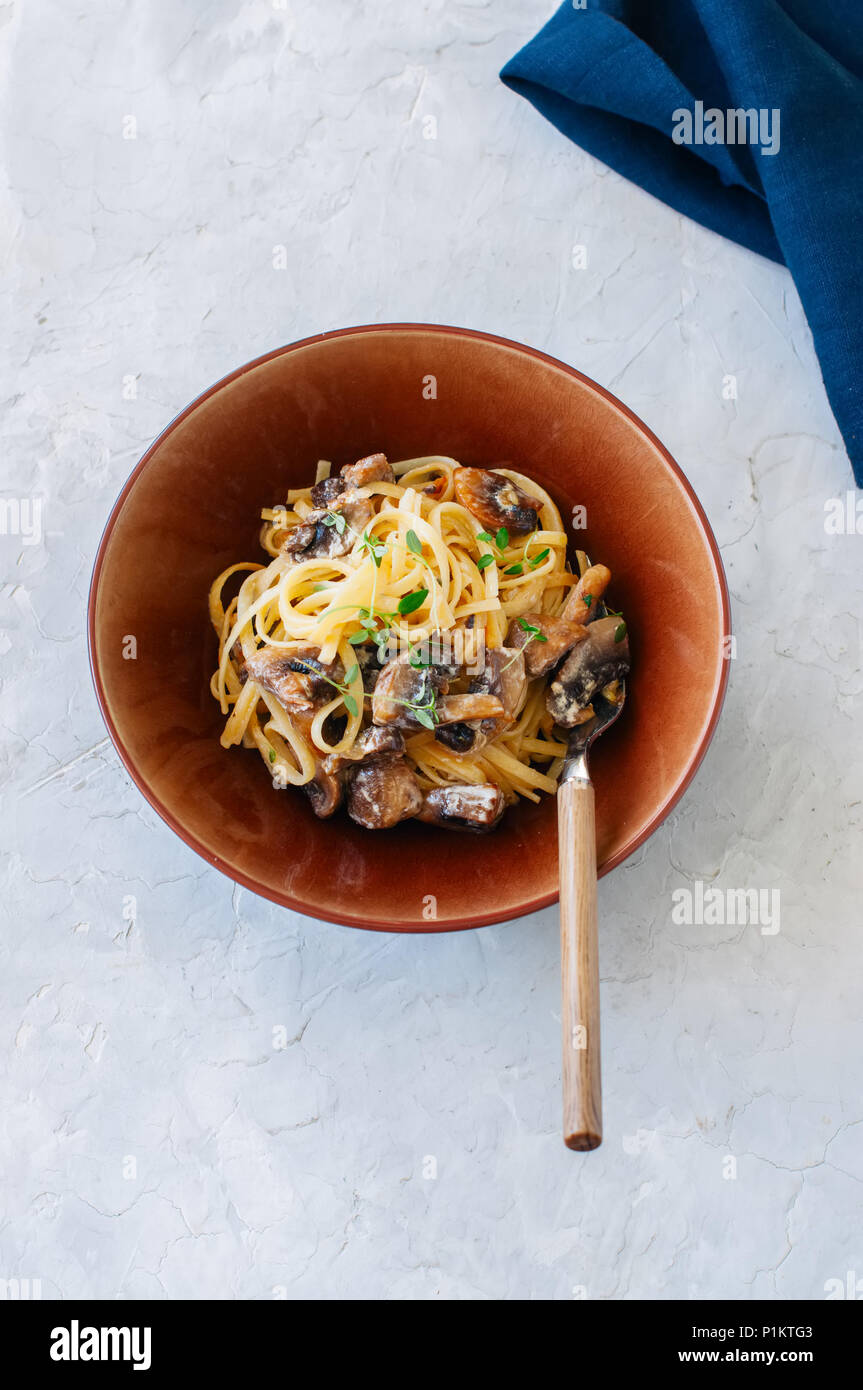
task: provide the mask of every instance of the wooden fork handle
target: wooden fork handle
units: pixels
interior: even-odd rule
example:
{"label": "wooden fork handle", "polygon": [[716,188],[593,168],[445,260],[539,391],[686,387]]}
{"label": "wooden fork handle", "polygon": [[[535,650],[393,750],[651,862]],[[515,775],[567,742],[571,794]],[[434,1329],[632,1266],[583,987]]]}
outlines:
{"label": "wooden fork handle", "polygon": [[563,1135],[566,1146],[575,1150],[594,1150],[602,1141],[597,889],[594,789],[589,779],[575,778],[561,783],[558,790],[558,817],[562,995],[562,1039]]}

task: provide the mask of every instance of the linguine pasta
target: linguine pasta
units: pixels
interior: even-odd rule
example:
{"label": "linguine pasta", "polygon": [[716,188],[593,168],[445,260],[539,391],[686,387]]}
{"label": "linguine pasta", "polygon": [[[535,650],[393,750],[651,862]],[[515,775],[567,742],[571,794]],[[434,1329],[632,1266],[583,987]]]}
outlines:
{"label": "linguine pasta", "polygon": [[[553,499],[531,479],[503,467],[482,475],[507,479],[536,503],[535,527],[526,534],[513,534],[504,526],[492,534],[456,495],[460,465],[452,458],[432,455],[389,464],[379,455],[383,475],[351,489],[352,505],[366,523],[360,528],[352,525],[352,511],[337,498],[329,512],[314,501],[311,486],[290,491],[284,505],[262,510],[261,544],[269,561],[232,564],[215,579],[209,594],[209,614],[219,641],[219,660],[210,687],[225,717],[221,745],[256,748],[277,784],[309,787],[323,766],[347,766],[373,719],[366,660],[386,642],[388,653],[426,653],[438,642],[465,670],[444,688],[470,690],[470,671],[480,669],[484,656],[504,647],[514,622],[541,641],[535,615],[558,618],[579,577],[568,569],[563,521]],[[403,756],[423,794],[440,787],[494,784],[508,804],[554,792],[566,750],[565,739],[546,706],[547,677],[526,679],[520,707],[492,726],[500,730],[472,750],[460,753],[440,739],[434,700],[406,706]],[[299,713],[272,683],[259,679],[261,658],[295,658],[293,668],[318,673],[318,699]],[[317,553],[315,544],[298,551],[295,538],[313,531],[343,553]],[[320,462],[315,482],[327,486],[331,465]]]}

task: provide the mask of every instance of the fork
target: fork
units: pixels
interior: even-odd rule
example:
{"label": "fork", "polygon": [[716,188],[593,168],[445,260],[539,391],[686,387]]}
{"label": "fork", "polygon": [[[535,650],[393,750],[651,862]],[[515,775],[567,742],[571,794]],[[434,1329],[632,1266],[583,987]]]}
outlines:
{"label": "fork", "polygon": [[595,740],[619,718],[625,700],[626,682],[621,680],[619,699],[613,703],[600,696],[593,700],[594,717],[572,731],[557,796],[558,812],[560,924],[561,929],[563,1138],[567,1148],[580,1151],[596,1149],[602,1142],[602,1132],[596,842],[594,790],[588,767],[588,754]]}

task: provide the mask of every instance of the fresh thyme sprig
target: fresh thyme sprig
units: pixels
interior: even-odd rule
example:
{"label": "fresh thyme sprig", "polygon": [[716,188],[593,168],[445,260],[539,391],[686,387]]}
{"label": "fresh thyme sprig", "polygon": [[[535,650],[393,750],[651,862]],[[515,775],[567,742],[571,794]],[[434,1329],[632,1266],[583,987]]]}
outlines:
{"label": "fresh thyme sprig", "polygon": [[351,646],[358,646],[370,641],[376,645],[379,660],[383,659],[395,616],[371,609],[361,608],[357,612],[361,628],[347,639]]}
{"label": "fresh thyme sprig", "polygon": [[[502,557],[509,542],[509,534],[507,528],[501,527],[494,536],[485,531],[477,533],[476,539],[494,546]],[[495,562],[495,556],[487,552],[477,559],[477,568],[481,571]]]}
{"label": "fresh thyme sprig", "polygon": [[428,596],[430,590],[423,588],[404,594],[397,605],[399,615],[406,615],[414,611],[419,608]]}
{"label": "fresh thyme sprig", "polygon": [[432,730],[439,721],[436,706],[436,690],[426,688],[429,696],[427,702],[421,704],[417,701],[410,701],[398,699],[393,700],[392,703],[399,704],[411,711],[418,722],[427,729]]}
{"label": "fresh thyme sprig", "polygon": [[371,534],[366,530],[363,534],[360,542],[357,548],[359,552],[367,551],[371,556],[374,562],[376,568],[380,568],[381,562],[386,549],[386,542]]}
{"label": "fresh thyme sprig", "polygon": [[[393,703],[399,704],[410,710],[421,725],[432,731],[439,720],[436,705],[437,693],[427,673],[423,678],[423,693],[427,695],[427,699],[423,704],[416,700],[393,699]],[[433,663],[421,654],[421,643],[408,649],[408,660],[413,669],[427,672]]]}
{"label": "fresh thyme sprig", "polygon": [[409,529],[406,534],[406,543],[411,552],[417,556],[423,563],[426,563],[422,551],[422,543],[416,533],[413,529]]}
{"label": "fresh thyme sprig", "polygon": [[350,645],[358,646],[370,641],[377,645],[380,659],[389,641],[390,632],[398,617],[414,611],[423,603],[428,595],[428,589],[420,589],[402,596],[393,612],[387,613],[373,607],[369,608],[360,607],[357,611],[361,628],[347,639]]}
{"label": "fresh thyme sprig", "polygon": [[[437,610],[437,579],[431,564],[424,556],[422,543],[418,535],[413,529],[409,529],[406,534],[406,541],[407,547],[429,574],[431,582],[431,588],[432,598],[431,607],[433,615]],[[419,590],[423,597],[411,606],[399,611],[406,612],[411,612],[423,602],[429,591],[425,590]],[[412,597],[408,594],[405,598]]]}
{"label": "fresh thyme sprig", "polygon": [[506,548],[509,543],[509,534],[506,527],[501,527],[494,537],[489,533],[484,531],[477,534],[477,539],[493,545],[502,553]]}
{"label": "fresh thyme sprig", "polygon": [[504,575],[519,575],[523,573],[526,563],[530,570],[535,570],[549,554],[549,548],[547,547],[535,556],[516,563],[504,570]]}
{"label": "fresh thyme sprig", "polygon": [[376,601],[377,576],[386,548],[386,542],[371,534],[368,529],[364,532],[358,547],[359,552],[366,551],[372,558],[375,569],[374,581],[369,609],[360,608],[357,613],[361,620],[361,628],[359,632],[352,635],[348,640],[350,644],[356,646],[371,638],[377,639],[376,619],[380,618],[384,623],[384,630],[388,631],[390,625],[383,614],[378,614],[375,607]]}
{"label": "fresh thyme sprig", "polygon": [[522,647],[516,650],[513,656],[503,669],[505,672],[517,660],[519,655],[523,654],[526,649],[532,641],[536,641],[544,643],[548,641],[547,635],[542,632],[541,629],[527,622],[522,616],[517,619],[518,624],[528,636]]}
{"label": "fresh thyme sprig", "polygon": [[621,642],[627,635],[627,625],[623,618],[622,611],[607,609],[608,615],[620,618],[622,620],[616,625],[614,637],[615,643]]}
{"label": "fresh thyme sprig", "polygon": [[[506,575],[516,576],[523,573],[526,565],[531,569],[536,569],[549,554],[549,548],[547,547],[535,556],[528,559],[526,554],[522,561],[516,562],[502,571]],[[507,528],[501,527],[494,537],[489,533],[484,531],[477,534],[477,540],[493,545],[502,559],[509,542],[509,534]],[[477,567],[481,570],[486,568],[495,561],[494,554],[485,553],[477,560]],[[527,545],[531,544],[529,538]]]}
{"label": "fresh thyme sprig", "polygon": [[527,622],[522,616],[517,619],[519,627],[528,634],[528,640],[524,645],[522,650],[528,645],[530,641],[536,640],[544,643],[548,641],[547,635],[542,632],[541,629]]}

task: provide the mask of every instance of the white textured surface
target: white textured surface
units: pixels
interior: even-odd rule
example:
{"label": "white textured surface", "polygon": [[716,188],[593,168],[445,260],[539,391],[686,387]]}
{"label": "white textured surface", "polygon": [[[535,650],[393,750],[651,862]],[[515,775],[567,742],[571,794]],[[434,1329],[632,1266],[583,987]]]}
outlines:
{"label": "white textured surface", "polygon": [[[0,1120],[0,1277],[40,1277],[44,1296],[477,1298],[824,1297],[824,1281],[863,1268],[861,1041],[860,536],[826,536],[823,504],[852,483],[788,274],[684,221],[575,149],[497,81],[498,68],[551,13],[544,0],[408,5],[210,0],[112,4],[2,3],[4,498],[45,498],[43,545],[1,535],[3,831]],[[113,498],[144,447],[185,402],[234,366],[281,343],[330,327],[392,318],[454,322],[498,332],[549,350],[594,375],[644,416],[685,467],[712,518],[729,574],[739,644],[723,723],[698,779],[663,830],[600,888],[607,1143],[587,1158],[566,1153],[559,1140],[556,912],[491,929],[425,939],[370,935],[299,918],[233,888],[176,840],[128,781],[104,735],[87,672],[84,614],[92,555]],[[673,924],[671,892],[699,878],[722,887],[781,888],[781,931]],[[588,268],[572,269],[573,244],[587,246]],[[726,375],[737,375],[739,399],[722,399]]]}

